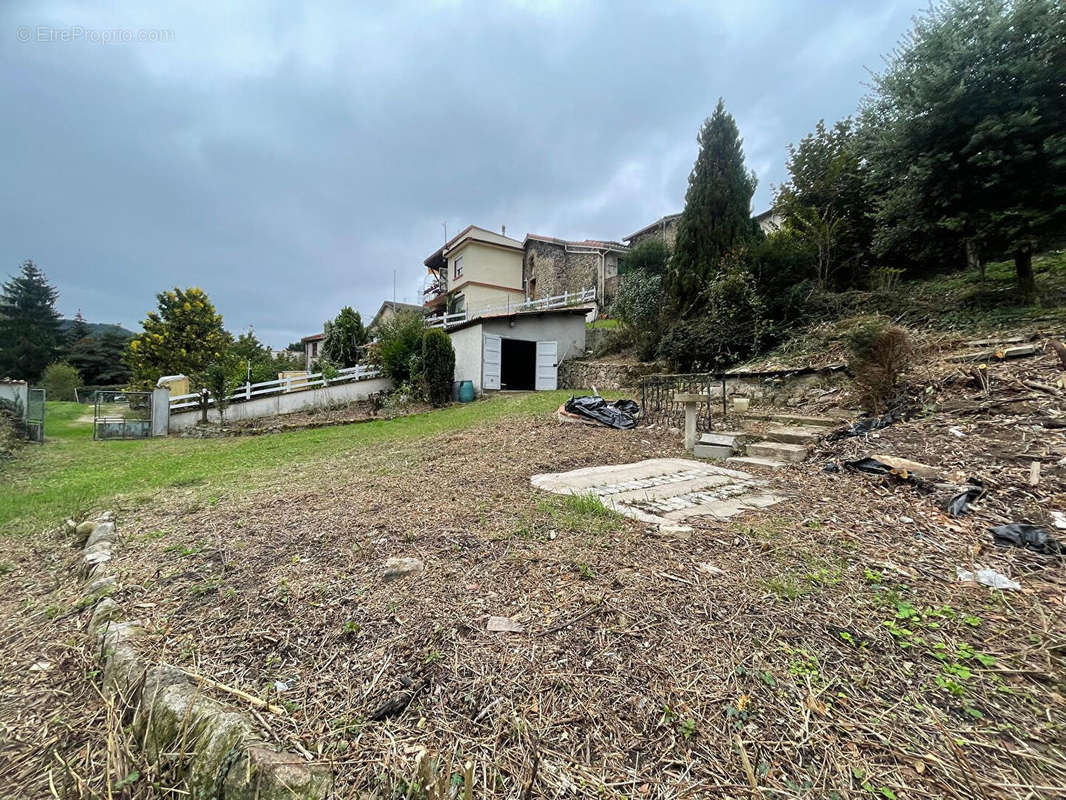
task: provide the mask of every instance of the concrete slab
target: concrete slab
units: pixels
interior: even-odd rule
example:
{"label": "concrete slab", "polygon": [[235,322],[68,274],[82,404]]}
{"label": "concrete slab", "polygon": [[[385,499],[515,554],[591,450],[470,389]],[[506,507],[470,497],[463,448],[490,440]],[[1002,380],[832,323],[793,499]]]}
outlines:
{"label": "concrete slab", "polygon": [[784,499],[766,491],[766,482],[744,472],[689,459],[652,459],[631,464],[587,468],[560,473],[549,473],[531,476],[531,484],[536,488],[559,494],[593,494],[599,497],[605,506],[633,519],[658,525],[663,530],[676,528],[681,520],[704,515],[723,520],[749,510],[763,508]]}
{"label": "concrete slab", "polygon": [[735,456],[727,459],[727,463],[743,465],[757,466],[775,470],[786,467],[788,463],[774,459],[751,456]]}

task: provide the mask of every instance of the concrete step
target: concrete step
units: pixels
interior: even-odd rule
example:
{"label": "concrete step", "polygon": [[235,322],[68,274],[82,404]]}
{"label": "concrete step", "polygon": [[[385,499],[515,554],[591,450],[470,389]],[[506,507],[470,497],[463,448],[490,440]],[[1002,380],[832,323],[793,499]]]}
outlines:
{"label": "concrete step", "polygon": [[793,463],[797,463],[807,459],[808,451],[805,445],[786,443],[780,443],[763,441],[747,445],[747,455]]}
{"label": "concrete step", "polygon": [[748,441],[752,441],[760,438],[758,434],[746,431],[714,431],[700,435],[698,442],[705,444],[734,447],[738,447]]}
{"label": "concrete step", "polygon": [[826,430],[820,427],[810,426],[796,426],[774,425],[769,427],[763,437],[766,441],[782,443],[803,444],[815,444],[826,434]]}
{"label": "concrete step", "polygon": [[734,456],[726,459],[727,463],[732,464],[750,466],[758,466],[773,469],[779,469],[788,465],[784,462],[772,459],[750,456]]}
{"label": "concrete step", "polygon": [[808,426],[830,428],[835,428],[844,424],[847,420],[840,418],[781,413],[776,413],[772,414],[767,414],[762,418],[772,422],[779,423],[784,425],[801,426]]}
{"label": "concrete step", "polygon": [[734,454],[734,449],[731,444],[719,444],[700,441],[694,445],[693,454],[696,458],[722,460],[727,459]]}

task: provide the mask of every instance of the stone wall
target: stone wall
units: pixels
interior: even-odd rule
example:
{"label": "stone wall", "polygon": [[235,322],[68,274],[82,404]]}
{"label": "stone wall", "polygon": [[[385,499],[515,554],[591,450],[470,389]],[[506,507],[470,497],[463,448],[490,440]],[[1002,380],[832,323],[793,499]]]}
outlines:
{"label": "stone wall", "polygon": [[656,226],[630,239],[629,244],[631,247],[649,239],[660,239],[666,242],[672,251],[676,240],[679,217],[675,217],[664,221],[660,221]]}
{"label": "stone wall", "polygon": [[534,287],[529,299],[538,299],[598,286],[600,255],[595,252],[566,252],[565,245],[530,239],[526,244],[523,266],[523,276],[527,294]]}
{"label": "stone wall", "polygon": [[558,369],[558,384],[560,389],[589,389],[594,385],[598,390],[611,389],[639,389],[643,377],[661,371],[661,366],[654,363],[638,363],[602,361],[591,359],[574,359],[563,362]]}

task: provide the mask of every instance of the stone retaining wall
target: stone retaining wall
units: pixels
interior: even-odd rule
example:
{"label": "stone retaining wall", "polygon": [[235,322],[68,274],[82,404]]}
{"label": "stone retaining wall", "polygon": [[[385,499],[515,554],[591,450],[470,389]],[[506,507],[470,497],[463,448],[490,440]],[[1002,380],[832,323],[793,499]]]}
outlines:
{"label": "stone retaining wall", "polygon": [[93,609],[88,631],[94,638],[102,664],[104,690],[119,695],[132,712],[131,728],[148,758],[159,763],[161,769],[184,779],[192,800],[320,800],[332,790],[332,777],[327,765],[309,763],[297,754],[276,751],[264,742],[251,718],[203,695],[199,682],[178,668],[150,664],[136,646],[145,631],[137,622],[126,618],[123,607],[112,598],[119,584],[109,565],[117,538],[115,524],[109,514],[77,526],[68,522],[74,533],[85,538],[80,571],[85,587],[82,606]]}
{"label": "stone retaining wall", "polygon": [[591,359],[571,359],[560,364],[558,370],[558,387],[564,389],[587,389],[593,386],[600,390],[609,389],[639,389],[643,377],[659,371],[657,363],[633,363],[602,361]]}

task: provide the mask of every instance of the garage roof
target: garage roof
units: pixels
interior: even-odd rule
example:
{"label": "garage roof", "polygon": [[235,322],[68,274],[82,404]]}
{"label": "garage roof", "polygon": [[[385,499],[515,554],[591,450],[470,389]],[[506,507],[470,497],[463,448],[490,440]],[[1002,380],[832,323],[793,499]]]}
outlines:
{"label": "garage roof", "polygon": [[585,316],[589,309],[584,307],[572,307],[568,308],[535,310],[480,316],[446,328],[448,333],[474,326],[487,321],[500,320],[507,320],[519,318],[552,316],[577,315]]}

